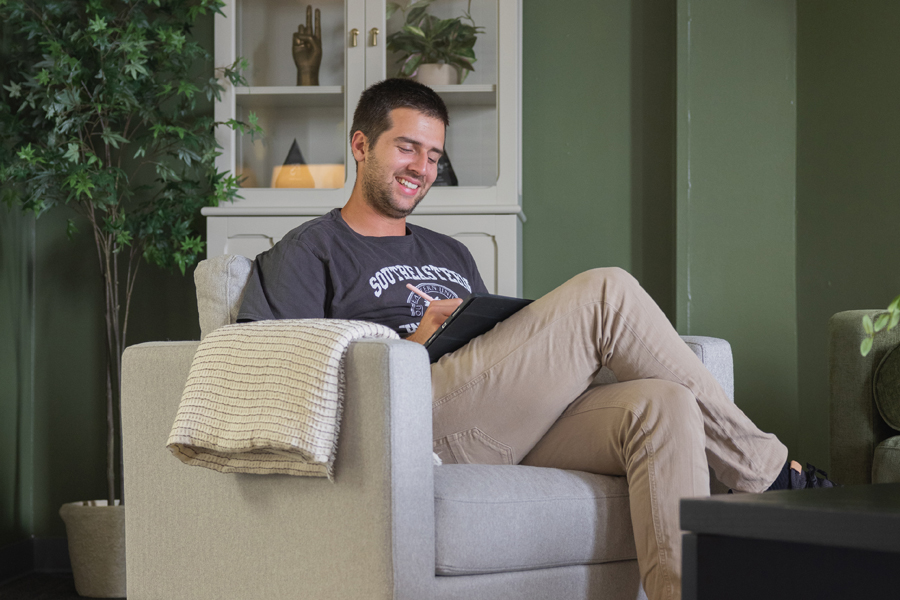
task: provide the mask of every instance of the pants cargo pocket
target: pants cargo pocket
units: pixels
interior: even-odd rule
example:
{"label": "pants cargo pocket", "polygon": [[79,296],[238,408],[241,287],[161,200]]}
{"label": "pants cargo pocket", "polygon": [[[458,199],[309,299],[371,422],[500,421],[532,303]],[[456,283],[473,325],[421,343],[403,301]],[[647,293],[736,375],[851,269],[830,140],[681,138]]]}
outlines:
{"label": "pants cargo pocket", "polygon": [[513,464],[511,447],[492,438],[476,427],[468,430],[456,433],[434,441],[434,450],[441,458],[445,464],[487,464],[504,465]]}

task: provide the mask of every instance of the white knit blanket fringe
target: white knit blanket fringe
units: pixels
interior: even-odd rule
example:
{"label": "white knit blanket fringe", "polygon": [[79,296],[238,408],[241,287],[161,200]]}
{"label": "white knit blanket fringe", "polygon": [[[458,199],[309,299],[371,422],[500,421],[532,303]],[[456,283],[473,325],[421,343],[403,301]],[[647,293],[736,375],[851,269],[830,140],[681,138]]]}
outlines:
{"label": "white knit blanket fringe", "polygon": [[326,319],[264,321],[224,326],[210,333],[198,346],[167,446],[172,453],[186,464],[205,467],[225,473],[282,474],[302,476],[327,476],[332,482],[344,393],[344,362],[349,343],[360,338],[398,338],[396,332],[384,326],[367,322]]}

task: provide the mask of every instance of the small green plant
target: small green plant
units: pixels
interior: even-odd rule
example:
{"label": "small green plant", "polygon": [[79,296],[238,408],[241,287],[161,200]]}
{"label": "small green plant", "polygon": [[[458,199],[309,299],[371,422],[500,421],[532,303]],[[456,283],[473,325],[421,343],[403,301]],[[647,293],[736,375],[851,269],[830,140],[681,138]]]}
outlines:
{"label": "small green plant", "polygon": [[[460,71],[460,81],[464,82],[469,72],[474,71],[473,64],[476,60],[473,48],[477,40],[477,35],[485,31],[482,27],[476,26],[471,16],[471,0],[469,0],[468,9],[463,16],[449,19],[440,19],[427,13],[427,9],[434,0],[421,0],[404,7],[394,2],[387,2],[387,18],[391,17],[399,8],[405,16],[405,23],[401,30],[392,34],[387,37],[387,50],[401,53],[401,57],[397,62],[401,65],[397,75],[408,77],[412,76],[421,64],[438,63],[455,65]],[[462,20],[467,20],[470,24],[466,24]]]}
{"label": "small green plant", "polygon": [[871,350],[873,345],[875,335],[880,332],[885,331],[889,331],[896,327],[900,321],[900,296],[896,296],[885,312],[877,315],[874,322],[869,315],[865,315],[862,320],[863,327],[867,337],[862,340],[860,350],[862,356],[867,356]]}
{"label": "small green plant", "polygon": [[[0,57],[5,67],[0,94],[0,199],[9,206],[40,216],[58,205],[68,205],[89,223],[104,288],[107,350],[108,492],[110,505],[116,498],[116,481],[120,463],[116,458],[116,436],[119,420],[121,365],[134,282],[142,259],[164,268],[184,270],[195,262],[205,245],[195,227],[201,208],[236,198],[238,178],[217,170],[214,163],[219,153],[214,131],[217,124],[250,133],[260,130],[251,116],[249,125],[234,121],[216,124],[197,100],[219,98],[223,88],[210,69],[198,78],[198,65],[211,64],[209,53],[191,38],[192,27],[200,14],[221,13],[222,0],[0,0],[0,22],[3,28]],[[242,82],[240,61],[220,71],[234,86]],[[76,224],[69,220],[68,235],[76,233]]]}

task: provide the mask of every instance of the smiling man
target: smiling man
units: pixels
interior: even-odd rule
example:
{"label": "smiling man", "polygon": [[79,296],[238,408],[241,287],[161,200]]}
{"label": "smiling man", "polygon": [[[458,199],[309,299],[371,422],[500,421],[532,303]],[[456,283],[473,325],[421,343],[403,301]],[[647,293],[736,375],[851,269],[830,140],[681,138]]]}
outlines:
{"label": "smiling man", "polygon": [[[622,269],[608,268],[582,273],[455,352],[443,356],[431,369],[434,448],[445,463],[520,464],[553,467],[626,477],[642,585],[651,600],[680,598],[681,558],[678,504],[681,497],[709,495],[708,465],[730,488],[750,492],[832,484],[814,477],[803,478],[798,463],[787,463],[787,449],[774,435],[760,431],[730,399],[635,279]],[[434,182],[449,120],[443,101],[429,88],[408,80],[390,79],[370,87],[362,95],[354,115],[350,143],[357,166],[357,181],[346,205],[289,232],[275,247],[257,257],[237,320],[242,321],[288,318],[334,318],[372,321],[391,327],[409,340],[423,344],[468,294],[487,291],[468,250],[453,239],[405,222]],[[592,380],[604,365],[614,372],[619,383],[591,387]],[[421,298],[405,287],[409,282],[436,299],[424,307]]]}
{"label": "smiling man", "polygon": [[[238,318],[242,321],[291,318],[330,318],[368,320],[387,325],[409,340],[424,342],[470,293],[487,291],[467,248],[452,238],[406,223],[406,218],[423,199],[437,176],[437,163],[443,153],[448,114],[442,99],[429,88],[408,80],[390,79],[367,89],[360,98],[351,129],[350,144],[357,166],[356,182],[346,205],[289,232],[273,249],[257,257]],[[421,298],[406,288],[406,284],[411,282],[435,299],[425,308]]]}

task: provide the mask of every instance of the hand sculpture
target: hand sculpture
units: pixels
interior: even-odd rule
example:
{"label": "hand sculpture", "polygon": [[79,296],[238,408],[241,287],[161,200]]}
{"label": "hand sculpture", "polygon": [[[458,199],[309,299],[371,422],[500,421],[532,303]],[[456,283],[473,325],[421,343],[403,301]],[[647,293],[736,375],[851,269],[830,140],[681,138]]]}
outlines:
{"label": "hand sculpture", "polygon": [[297,67],[297,85],[319,85],[318,75],[322,57],[320,10],[315,9],[315,27],[313,31],[312,20],[312,6],[308,6],[306,14],[306,25],[299,25],[297,32],[293,34],[292,52],[294,61]]}

